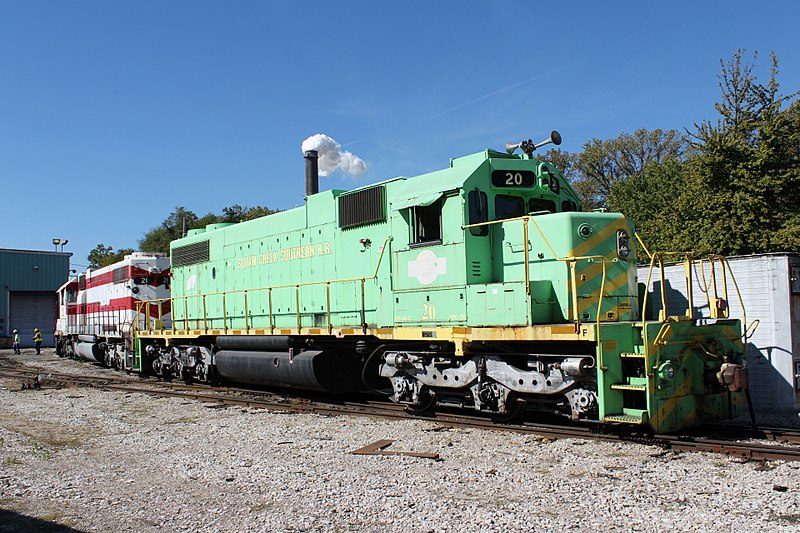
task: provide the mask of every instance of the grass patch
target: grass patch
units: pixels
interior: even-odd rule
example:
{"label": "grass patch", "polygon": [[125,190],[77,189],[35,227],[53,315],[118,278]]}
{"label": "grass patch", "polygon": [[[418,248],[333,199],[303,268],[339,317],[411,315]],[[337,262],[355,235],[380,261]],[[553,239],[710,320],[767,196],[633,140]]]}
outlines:
{"label": "grass patch", "polygon": [[257,504],[253,505],[249,508],[251,513],[257,513],[270,510],[274,508],[275,504],[272,502],[264,502]]}
{"label": "grass patch", "polygon": [[51,523],[70,528],[77,524],[73,521],[66,518],[62,512],[57,511],[53,511],[39,517],[39,520]]}
{"label": "grass patch", "polygon": [[14,465],[19,463],[15,456],[7,456],[4,460],[4,464],[7,465]]}
{"label": "grass patch", "polygon": [[16,423],[7,428],[27,437],[38,444],[57,448],[68,447],[78,447],[84,444],[87,437],[87,433],[56,426],[49,426],[40,422],[35,425],[27,421]]}
{"label": "grass patch", "polygon": [[48,449],[43,447],[37,443],[35,439],[31,439],[31,452],[34,457],[43,458],[41,459],[49,460],[52,456],[52,452]]}

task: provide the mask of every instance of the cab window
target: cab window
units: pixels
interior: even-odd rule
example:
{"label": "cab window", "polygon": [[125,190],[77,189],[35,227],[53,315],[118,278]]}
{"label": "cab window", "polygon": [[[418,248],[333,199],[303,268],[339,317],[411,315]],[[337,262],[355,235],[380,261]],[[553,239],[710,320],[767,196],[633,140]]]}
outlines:
{"label": "cab window", "polygon": [[431,244],[441,244],[442,240],[441,224],[442,206],[442,202],[438,201],[428,206],[415,206],[411,208],[412,232],[411,241],[411,245],[421,246]]}
{"label": "cab window", "polygon": [[523,216],[526,214],[525,209],[525,204],[523,198],[515,196],[505,195],[497,195],[495,198],[495,219],[499,220]]}
{"label": "cab window", "polygon": [[564,200],[562,203],[562,211],[566,212],[571,211],[578,211],[578,208],[576,203],[570,200]]}
{"label": "cab window", "polygon": [[[482,223],[488,221],[488,201],[486,193],[476,189],[468,193],[469,225]],[[470,227],[470,234],[477,236],[483,236],[488,235],[488,226]]]}
{"label": "cab window", "polygon": [[554,201],[534,198],[529,200],[529,213],[543,214],[548,213],[556,213],[556,205]]}

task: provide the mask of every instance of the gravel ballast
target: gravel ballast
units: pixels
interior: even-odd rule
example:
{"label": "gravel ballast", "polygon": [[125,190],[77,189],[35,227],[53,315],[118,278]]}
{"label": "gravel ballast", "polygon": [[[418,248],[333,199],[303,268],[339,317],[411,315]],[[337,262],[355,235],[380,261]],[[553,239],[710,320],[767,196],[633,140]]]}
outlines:
{"label": "gravel ballast", "polygon": [[[645,445],[568,439],[553,441],[529,435],[472,429],[444,428],[431,421],[390,421],[356,417],[329,417],[236,408],[213,408],[199,402],[76,388],[19,391],[19,382],[0,380],[0,509],[87,531],[343,531],[562,530],[567,529],[796,531],[800,526],[800,463],[772,462],[762,464],[711,454],[678,454]],[[401,456],[355,456],[349,452],[381,439],[394,439],[391,450],[439,453],[441,461]],[[56,367],[64,362],[48,351],[39,356],[24,354],[30,364]],[[0,531],[14,531],[14,524],[0,525]],[[106,372],[84,364],[85,372]]]}

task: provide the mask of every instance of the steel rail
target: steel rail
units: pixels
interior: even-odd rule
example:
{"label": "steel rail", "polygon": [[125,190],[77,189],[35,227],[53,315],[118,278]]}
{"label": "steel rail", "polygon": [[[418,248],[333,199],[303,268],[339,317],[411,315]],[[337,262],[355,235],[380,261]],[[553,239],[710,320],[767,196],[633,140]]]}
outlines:
{"label": "steel rail", "polygon": [[761,439],[800,444],[800,431],[791,428],[757,427],[730,425],[709,425],[698,428],[688,435],[656,435],[623,431],[618,426],[579,426],[555,425],[531,422],[513,423],[499,423],[484,416],[452,413],[444,410],[433,413],[410,414],[404,406],[390,402],[374,400],[366,396],[356,399],[333,400],[329,397],[299,397],[273,392],[147,380],[138,377],[103,377],[66,374],[28,367],[3,365],[0,369],[0,378],[23,380],[36,380],[38,386],[54,385],[79,386],[108,391],[145,394],[153,396],[189,399],[222,406],[232,406],[332,416],[349,415],[388,419],[406,419],[425,420],[448,426],[532,434],[554,439],[571,438],[610,441],[629,441],[658,446],[677,452],[708,452],[728,454],[750,460],[777,460],[800,461],[800,447],[735,441],[735,439]]}

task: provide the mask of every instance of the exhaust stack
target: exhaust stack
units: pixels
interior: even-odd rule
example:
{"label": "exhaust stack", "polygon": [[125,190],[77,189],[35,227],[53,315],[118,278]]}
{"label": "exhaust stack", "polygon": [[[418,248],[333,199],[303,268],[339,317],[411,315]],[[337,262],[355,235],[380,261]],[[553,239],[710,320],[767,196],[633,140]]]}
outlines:
{"label": "exhaust stack", "polygon": [[319,193],[318,151],[314,150],[309,150],[304,152],[305,164],[306,196],[307,197],[311,195]]}

